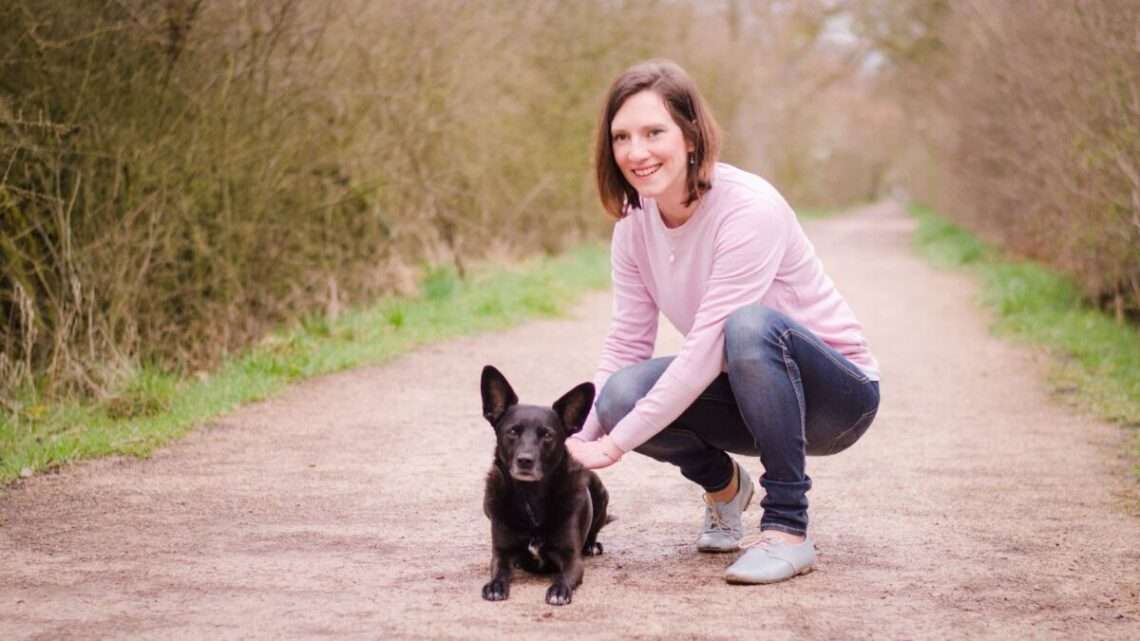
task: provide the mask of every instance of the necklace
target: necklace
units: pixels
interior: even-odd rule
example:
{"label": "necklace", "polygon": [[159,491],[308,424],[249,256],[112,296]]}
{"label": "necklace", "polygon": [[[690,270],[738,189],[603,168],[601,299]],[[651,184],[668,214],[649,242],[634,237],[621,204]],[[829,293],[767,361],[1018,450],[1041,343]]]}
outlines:
{"label": "necklace", "polygon": [[[701,206],[703,199],[703,195],[698,197],[689,214],[682,222],[672,227],[666,223],[666,217],[660,210],[660,205],[658,205],[658,213],[667,231],[679,228],[686,224],[694,216]],[[673,238],[666,232],[665,239],[669,248],[668,263],[673,264],[676,260],[676,246]]]}

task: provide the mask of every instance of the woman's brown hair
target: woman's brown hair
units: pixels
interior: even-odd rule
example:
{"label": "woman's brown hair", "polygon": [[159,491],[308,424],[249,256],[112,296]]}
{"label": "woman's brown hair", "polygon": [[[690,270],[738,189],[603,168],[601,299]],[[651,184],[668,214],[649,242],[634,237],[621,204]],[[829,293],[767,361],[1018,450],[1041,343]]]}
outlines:
{"label": "woman's brown hair", "polygon": [[687,207],[711,187],[711,177],[720,150],[720,133],[718,125],[698,90],[695,83],[680,66],[670,60],[654,59],[632,66],[616,78],[608,93],[599,119],[596,137],[595,162],[598,191],[603,206],[609,214],[619,219],[625,216],[629,208],[641,208],[640,195],[625,179],[614,158],[610,126],[615,115],[629,97],[646,90],[657,93],[683,134],[685,141],[693,146],[692,161],[687,168],[687,199],[684,203]]}

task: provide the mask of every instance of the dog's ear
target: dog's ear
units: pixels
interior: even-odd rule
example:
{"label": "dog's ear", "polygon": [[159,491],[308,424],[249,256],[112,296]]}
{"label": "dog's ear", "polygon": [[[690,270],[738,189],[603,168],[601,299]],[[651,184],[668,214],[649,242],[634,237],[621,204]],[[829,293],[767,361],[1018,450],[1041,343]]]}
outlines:
{"label": "dog's ear", "polygon": [[582,427],[588,415],[595,396],[595,388],[593,383],[587,382],[577,386],[556,401],[553,405],[553,409],[560,417],[566,429],[566,437],[577,433]]}
{"label": "dog's ear", "polygon": [[484,416],[493,427],[508,409],[518,403],[518,398],[502,373],[491,365],[487,365],[483,369],[481,379],[481,390]]}

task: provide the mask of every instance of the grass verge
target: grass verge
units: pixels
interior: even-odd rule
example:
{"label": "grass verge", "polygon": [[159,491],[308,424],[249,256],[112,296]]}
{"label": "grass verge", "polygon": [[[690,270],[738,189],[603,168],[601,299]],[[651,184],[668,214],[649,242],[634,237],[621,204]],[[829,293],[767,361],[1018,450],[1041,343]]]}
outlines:
{"label": "grass verge", "polygon": [[0,411],[0,487],[18,478],[80,460],[110,455],[145,456],[200,424],[246,403],[263,399],[302,379],[362,365],[377,364],[417,346],[455,336],[500,329],[530,318],[562,315],[585,291],[607,287],[609,280],[608,249],[601,246],[586,246],[556,258],[530,260],[513,269],[482,268],[461,281],[451,269],[437,269],[425,275],[418,298],[388,298],[366,308],[346,312],[332,322],[316,316],[274,333],[250,349],[227,360],[214,372],[192,376],[173,374],[145,367],[136,372],[115,396],[97,401],[43,402],[33,390]]}
{"label": "grass verge", "polygon": [[1037,263],[1005,260],[993,249],[970,234],[923,207],[910,207],[919,224],[914,239],[917,249],[936,265],[945,268],[969,268],[979,272],[983,280],[982,300],[996,315],[995,332],[1019,341],[1043,347],[1054,357],[1050,375],[1054,390],[1079,406],[1132,431],[1134,472],[1140,480],[1140,329],[1131,325],[1122,325],[1103,312],[1084,303],[1075,285],[1064,276]]}

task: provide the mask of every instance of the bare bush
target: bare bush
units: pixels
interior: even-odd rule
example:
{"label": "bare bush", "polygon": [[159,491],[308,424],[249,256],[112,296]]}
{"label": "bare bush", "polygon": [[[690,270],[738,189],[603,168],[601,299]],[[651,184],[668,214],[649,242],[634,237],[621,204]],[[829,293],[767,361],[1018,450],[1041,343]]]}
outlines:
{"label": "bare bush", "polygon": [[954,3],[923,0],[894,4],[870,2],[880,44],[896,64],[895,88],[908,102],[933,153],[940,179],[926,191],[956,218],[1020,254],[1045,261],[1073,275],[1091,300],[1108,305],[1122,320],[1128,311],[1140,312],[1140,110],[1140,56],[1135,25],[1140,24],[1140,4],[1126,0],[1029,0],[1009,4],[970,0]]}
{"label": "bare bush", "polygon": [[860,87],[842,79],[853,63],[851,50],[823,38],[833,2],[804,3],[790,14],[784,2],[764,0],[712,3],[401,0],[322,3],[305,0],[81,0],[0,0],[5,18],[0,28],[0,287],[0,398],[37,379],[60,392],[106,393],[142,362],[185,371],[202,368],[257,338],[272,325],[410,287],[408,275],[425,263],[452,262],[460,269],[487,253],[553,252],[606,231],[591,183],[591,132],[605,85],[623,67],[651,56],[674,56],[695,74],[729,132],[728,159],[766,171],[801,204],[869,197],[877,191],[874,165],[884,153],[866,137],[851,145],[842,132],[879,116]]}

